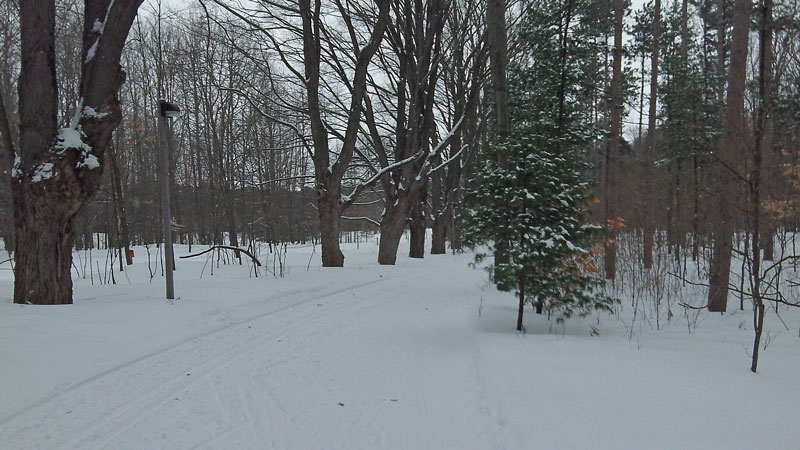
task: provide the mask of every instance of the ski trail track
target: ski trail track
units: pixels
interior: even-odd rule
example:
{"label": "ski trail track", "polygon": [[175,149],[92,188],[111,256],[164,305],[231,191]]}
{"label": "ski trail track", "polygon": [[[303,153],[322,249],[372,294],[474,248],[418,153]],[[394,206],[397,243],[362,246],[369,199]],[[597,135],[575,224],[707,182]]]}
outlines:
{"label": "ski trail track", "polygon": [[[15,436],[27,434],[29,428],[37,428],[61,415],[59,429],[81,430],[80,436],[72,437],[68,443],[59,442],[63,437],[43,434],[41,443],[25,443],[24,448],[84,448],[88,445],[106,443],[119,433],[134,426],[146,413],[158,408],[173,398],[175,393],[202,382],[226,366],[255,352],[263,351],[266,345],[278,341],[278,337],[302,323],[311,325],[316,320],[359,301],[364,301],[365,297],[351,298],[326,309],[316,305],[345,293],[365,288],[409,275],[402,273],[393,276],[351,285],[320,295],[326,289],[320,288],[298,294],[303,299],[285,306],[265,312],[249,319],[215,328],[108,370],[69,387],[64,391],[4,418],[0,424],[0,436]],[[266,333],[258,332],[276,322],[278,326]],[[122,427],[115,433],[103,432],[116,425]],[[191,368],[186,366],[185,361],[197,361]],[[107,403],[97,404],[98,399]],[[96,448],[108,448],[103,444]],[[89,443],[102,438],[101,442]]]}
{"label": "ski trail track", "polygon": [[[438,287],[435,273],[400,270],[326,292],[322,287],[299,292],[292,303],[202,333],[96,375],[0,421],[0,433],[9,448],[109,449],[114,448],[268,448],[280,449],[335,448],[383,449],[388,448],[484,448],[488,430],[475,429],[474,423],[487,423],[485,401],[471,374],[476,373],[473,336],[469,331],[471,306],[452,310],[452,305],[440,302],[451,295],[453,287]],[[464,397],[449,398],[453,385],[463,387]],[[442,325],[464,327],[456,333],[435,331]],[[15,441],[18,436],[29,440]]]}

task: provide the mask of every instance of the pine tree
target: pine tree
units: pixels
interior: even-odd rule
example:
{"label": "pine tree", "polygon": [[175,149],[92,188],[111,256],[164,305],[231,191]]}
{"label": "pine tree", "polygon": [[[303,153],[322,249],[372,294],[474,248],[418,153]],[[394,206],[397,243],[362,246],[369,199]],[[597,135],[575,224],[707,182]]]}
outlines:
{"label": "pine tree", "polygon": [[[585,180],[585,148],[597,137],[589,117],[582,113],[580,102],[575,101],[584,82],[578,59],[581,41],[569,35],[579,13],[572,1],[550,5],[539,4],[526,10],[519,38],[520,52],[509,66],[510,131],[506,140],[496,134],[485,152],[485,166],[472,178],[466,199],[471,208],[466,215],[465,241],[472,246],[487,244],[491,252],[478,254],[477,259],[483,260],[498,246],[507,246],[508,262],[492,265],[491,270],[498,285],[515,286],[520,299],[517,329],[521,330],[525,303],[534,303],[540,313],[545,308],[564,317],[597,309],[609,310],[615,302],[600,291],[603,281],[594,267],[587,247],[598,228],[585,220],[589,184]],[[497,163],[500,158],[508,161],[504,167]]]}

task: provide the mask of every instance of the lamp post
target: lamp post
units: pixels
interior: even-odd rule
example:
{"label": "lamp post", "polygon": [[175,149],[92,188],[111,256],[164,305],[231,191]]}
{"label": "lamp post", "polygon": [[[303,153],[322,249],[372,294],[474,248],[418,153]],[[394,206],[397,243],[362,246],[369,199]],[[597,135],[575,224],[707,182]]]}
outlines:
{"label": "lamp post", "polygon": [[166,299],[174,299],[173,262],[173,255],[171,225],[170,197],[169,192],[169,154],[168,131],[167,118],[174,118],[180,115],[180,108],[176,105],[167,102],[163,100],[159,100],[158,105],[159,109],[158,114],[159,147],[160,157],[161,198],[162,206],[163,230],[164,266],[166,281]]}

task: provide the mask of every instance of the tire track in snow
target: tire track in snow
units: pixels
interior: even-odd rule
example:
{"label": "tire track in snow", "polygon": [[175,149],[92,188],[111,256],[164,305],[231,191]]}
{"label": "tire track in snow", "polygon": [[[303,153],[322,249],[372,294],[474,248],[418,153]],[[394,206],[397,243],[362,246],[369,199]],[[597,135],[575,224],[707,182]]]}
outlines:
{"label": "tire track in snow", "polygon": [[[302,314],[296,319],[246,342],[240,342],[242,338],[251,337],[247,330],[261,321],[268,321],[291,311],[346,292],[376,285],[412,275],[404,271],[395,275],[347,286],[322,295],[313,295],[325,290],[325,286],[300,295],[309,297],[279,308],[262,313],[248,319],[212,329],[103,372],[71,386],[64,391],[36,403],[3,419],[0,423],[0,435],[9,436],[38,435],[26,431],[52,421],[55,416],[67,419],[55,432],[85,429],[61,448],[82,448],[98,439],[109,442],[142,420],[147,413],[157,409],[174,397],[175,393],[195,386],[226,366],[257,351],[263,351],[263,346],[274,341],[276,337],[300,324],[306,325],[337,310],[342,309],[371,298],[367,296],[351,298],[345,297],[340,304],[306,315]],[[38,434],[39,442],[23,443],[24,448],[51,447],[58,444],[59,437],[48,434]],[[96,401],[104,396],[118,403],[108,408],[96,405]],[[182,364],[188,353],[188,360],[203,362],[188,369]],[[228,350],[243,345],[250,351],[231,354]],[[101,432],[117,423],[122,424],[111,435]],[[130,382],[146,380],[145,386],[130,387]],[[118,391],[121,385],[130,389],[121,396]],[[173,374],[166,377],[157,375],[162,372]],[[81,412],[85,409],[91,417]]]}

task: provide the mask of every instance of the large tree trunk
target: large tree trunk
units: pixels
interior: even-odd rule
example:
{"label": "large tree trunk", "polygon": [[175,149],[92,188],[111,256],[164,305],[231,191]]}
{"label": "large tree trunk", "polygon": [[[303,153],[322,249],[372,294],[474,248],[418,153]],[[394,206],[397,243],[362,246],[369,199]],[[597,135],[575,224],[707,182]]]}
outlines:
{"label": "large tree trunk", "polygon": [[452,207],[449,207],[434,219],[432,227],[432,239],[431,254],[446,254],[446,240],[448,228],[452,219]]}
{"label": "large tree trunk", "polygon": [[408,221],[409,197],[414,194],[410,192],[399,197],[393,202],[387,203],[386,210],[381,220],[380,231],[380,239],[378,257],[378,263],[382,265],[395,265],[399,243]]}
{"label": "large tree trunk", "polygon": [[727,299],[734,230],[735,188],[738,180],[733,172],[738,167],[737,160],[743,157],[742,144],[744,140],[744,98],[747,63],[748,39],[748,30],[750,14],[750,2],[746,0],[736,0],[734,8],[734,23],[731,47],[731,60],[728,80],[727,103],[724,116],[723,133],[717,143],[717,156],[720,162],[716,165],[717,195],[718,212],[714,229],[714,250],[710,271],[708,303],[709,312],[725,312],[727,308]]}
{"label": "large tree trunk", "polygon": [[15,183],[14,196],[14,217],[18,237],[16,255],[14,294],[15,303],[27,303],[45,305],[72,304],[72,282],[71,278],[73,223],[81,204],[80,200],[76,197],[77,186],[63,187],[59,190],[49,190],[42,182],[34,186]]}
{"label": "large tree trunk", "polygon": [[344,255],[339,245],[339,213],[338,196],[333,195],[327,191],[317,191],[318,196],[317,201],[317,206],[319,209],[319,228],[322,247],[322,267],[344,267]]}
{"label": "large tree trunk", "polygon": [[18,162],[14,167],[12,185],[17,244],[15,273],[14,302],[40,304],[72,304],[72,286],[70,273],[73,227],[75,218],[85,203],[99,188],[105,150],[121,117],[117,92],[124,79],[119,63],[122,49],[141,0],[118,1],[104,0],[85,0],[80,102],[67,128],[59,129],[57,120],[58,94],[55,64],[55,0],[20,2],[21,33],[22,37],[21,53],[22,59],[19,86],[20,149]]}
{"label": "large tree trunk", "polygon": [[380,233],[380,239],[378,257],[378,263],[382,265],[395,265],[399,243],[406,225],[406,221],[405,214],[402,214],[395,210],[390,213],[388,211],[381,222]]}
{"label": "large tree trunk", "polygon": [[410,231],[410,245],[409,256],[412,258],[424,258],[424,251],[426,227],[425,212],[426,191],[424,187],[418,196],[418,200],[411,210],[409,225]]}
{"label": "large tree trunk", "polygon": [[322,257],[322,263],[323,267],[343,267],[344,263],[344,256],[340,248],[339,237],[340,211],[338,201],[339,197],[338,193],[332,193],[326,190],[317,188],[318,198],[319,224],[321,237]]}

